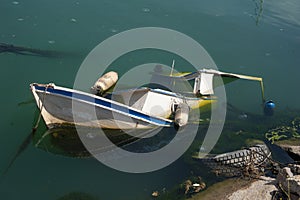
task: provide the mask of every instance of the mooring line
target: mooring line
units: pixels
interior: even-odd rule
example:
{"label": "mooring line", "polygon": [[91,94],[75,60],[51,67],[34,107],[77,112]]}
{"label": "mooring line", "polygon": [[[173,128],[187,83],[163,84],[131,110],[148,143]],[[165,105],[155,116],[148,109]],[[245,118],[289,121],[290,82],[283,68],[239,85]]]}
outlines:
{"label": "mooring line", "polygon": [[[1,174],[1,177],[5,175],[13,164],[14,162],[17,158],[28,146],[31,142],[34,134],[35,134],[36,131],[40,122],[42,115],[42,109],[44,108],[44,104],[41,104],[41,100],[39,100],[39,104],[40,112],[37,121],[35,125],[32,129],[31,133],[29,134],[21,144],[15,154],[10,161],[8,165],[5,169]],[[48,83],[44,91],[42,100],[44,103],[45,99],[45,95],[47,90],[50,85]]]}

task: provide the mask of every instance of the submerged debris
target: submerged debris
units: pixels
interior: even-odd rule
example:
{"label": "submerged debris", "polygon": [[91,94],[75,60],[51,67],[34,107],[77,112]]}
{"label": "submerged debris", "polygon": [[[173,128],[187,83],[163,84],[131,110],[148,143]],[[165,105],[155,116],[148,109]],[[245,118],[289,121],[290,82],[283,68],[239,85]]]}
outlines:
{"label": "submerged debris", "polygon": [[72,192],[70,193],[69,193],[57,199],[58,200],[98,200],[99,198],[83,192]]}
{"label": "submerged debris", "polygon": [[205,189],[206,188],[206,184],[203,182],[201,177],[197,177],[197,179],[195,180],[189,180],[191,179],[186,180],[183,184],[184,192],[185,195],[191,195],[195,193],[197,193]]}
{"label": "submerged debris", "polygon": [[159,192],[157,191],[153,191],[155,192],[152,192],[151,196],[154,197],[158,197],[159,196]]}
{"label": "submerged debris", "polygon": [[[36,56],[48,57],[57,58],[67,55],[63,53],[55,51],[47,50],[35,49],[27,47],[17,46],[11,44],[1,43],[0,44],[0,53],[13,53],[21,55]],[[24,20],[23,18],[19,18],[18,21],[22,21]]]}

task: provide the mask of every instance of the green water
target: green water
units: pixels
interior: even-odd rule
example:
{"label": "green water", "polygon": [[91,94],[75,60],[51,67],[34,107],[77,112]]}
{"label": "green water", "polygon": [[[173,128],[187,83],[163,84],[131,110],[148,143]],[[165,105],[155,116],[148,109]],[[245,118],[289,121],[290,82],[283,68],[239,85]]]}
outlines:
{"label": "green water", "polygon": [[[49,83],[54,82],[59,85],[72,87],[76,73],[86,55],[99,43],[110,36],[129,29],[141,27],[161,27],[173,29],[188,35],[204,46],[216,63],[220,70],[263,77],[267,99],[273,99],[277,104],[277,109],[282,110],[286,108],[299,108],[300,95],[296,88],[299,84],[300,42],[300,3],[296,0],[281,1],[277,0],[227,0],[182,1],[134,0],[129,1],[119,0],[112,1],[106,0],[70,0],[12,1],[2,0],[0,4],[0,42],[35,48],[65,52],[71,55],[64,58],[48,58],[0,53],[1,75],[1,136],[0,169],[4,169],[20,144],[30,132],[34,122],[36,107],[33,103],[18,105],[19,103],[32,100],[29,84],[33,82]],[[189,172],[181,159],[168,167],[156,172],[144,174],[127,174],[113,170],[92,159],[74,159],[51,154],[30,145],[16,161],[4,177],[0,181],[0,199],[55,199],[67,193],[76,191],[85,192],[106,199],[147,199],[153,190],[172,187],[180,182]],[[259,84],[238,81],[227,88],[227,96],[230,103],[249,111],[260,112]],[[122,73],[143,62],[143,56],[136,60],[123,61]],[[172,58],[164,58],[157,55],[157,59],[151,59],[145,53],[144,58],[145,62],[154,61],[170,65]]]}

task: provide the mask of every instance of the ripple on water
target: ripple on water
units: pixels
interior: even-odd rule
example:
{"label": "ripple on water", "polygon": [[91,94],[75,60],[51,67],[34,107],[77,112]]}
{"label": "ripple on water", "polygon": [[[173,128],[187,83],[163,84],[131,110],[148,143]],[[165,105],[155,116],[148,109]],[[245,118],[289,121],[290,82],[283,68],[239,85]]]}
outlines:
{"label": "ripple on water", "polygon": [[145,12],[150,12],[150,9],[148,8],[143,8],[142,11]]}
{"label": "ripple on water", "polygon": [[54,44],[56,42],[53,40],[49,40],[48,43],[50,44]]}
{"label": "ripple on water", "polygon": [[115,33],[119,31],[116,29],[113,29],[109,30],[113,33]]}
{"label": "ripple on water", "polygon": [[270,56],[272,54],[268,52],[267,53],[266,51],[265,56]]}
{"label": "ripple on water", "polygon": [[75,18],[71,18],[70,21],[74,23],[78,22],[77,21]]}
{"label": "ripple on water", "polygon": [[268,1],[265,2],[264,10],[264,14],[266,18],[267,21],[275,26],[276,26],[280,27],[280,31],[284,30],[283,29],[282,27],[287,27],[300,28],[300,5],[297,0],[283,1],[279,1],[271,0],[270,2]]}

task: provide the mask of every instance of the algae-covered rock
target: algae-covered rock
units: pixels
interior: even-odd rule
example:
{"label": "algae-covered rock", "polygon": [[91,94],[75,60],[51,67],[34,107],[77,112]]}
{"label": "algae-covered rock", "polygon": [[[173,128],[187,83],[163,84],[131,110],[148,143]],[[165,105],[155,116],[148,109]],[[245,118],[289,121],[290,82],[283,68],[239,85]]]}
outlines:
{"label": "algae-covered rock", "polygon": [[267,139],[273,143],[277,141],[294,138],[292,139],[298,139],[299,142],[298,145],[300,144],[300,117],[296,117],[290,122],[285,124],[268,130],[265,134],[266,139]]}

